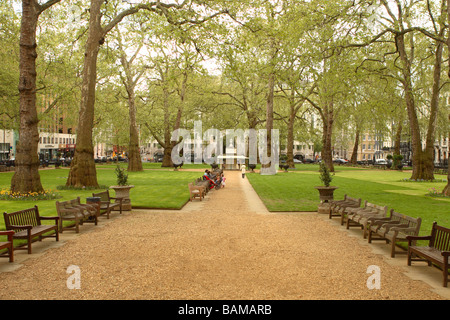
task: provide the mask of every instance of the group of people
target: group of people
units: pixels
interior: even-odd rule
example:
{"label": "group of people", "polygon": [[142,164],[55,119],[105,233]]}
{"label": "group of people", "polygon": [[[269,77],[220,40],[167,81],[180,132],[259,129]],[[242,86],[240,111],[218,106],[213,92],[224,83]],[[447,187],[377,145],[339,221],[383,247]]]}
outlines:
{"label": "group of people", "polygon": [[[206,169],[203,175],[203,180],[208,180],[210,184],[210,189],[215,188],[213,187],[220,188],[218,187],[224,188],[225,186],[225,182],[226,178],[224,176],[222,172],[216,172],[212,173],[210,170]],[[247,167],[243,164],[240,168],[242,174],[242,178],[245,178],[246,168]]]}
{"label": "group of people", "polygon": [[210,189],[214,188],[215,187],[225,187],[225,182],[226,178],[224,177],[223,173],[213,173],[207,169],[206,169],[204,174],[203,177],[204,180],[208,180],[210,184]]}

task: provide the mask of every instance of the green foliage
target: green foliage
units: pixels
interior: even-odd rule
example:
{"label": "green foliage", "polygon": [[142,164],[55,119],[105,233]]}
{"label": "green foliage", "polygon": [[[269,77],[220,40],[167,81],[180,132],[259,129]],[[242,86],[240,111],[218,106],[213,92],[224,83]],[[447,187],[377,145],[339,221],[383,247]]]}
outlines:
{"label": "green foliage", "polygon": [[117,185],[121,186],[125,186],[128,185],[128,176],[129,175],[125,174],[125,169],[120,167],[118,164],[115,170],[115,171],[117,179]]}
{"label": "green foliage", "polygon": [[15,13],[10,1],[0,0],[0,62],[1,60],[0,69],[0,129],[7,128],[17,128],[19,123],[19,107],[19,97],[17,88],[19,81],[19,41],[20,19]]}
{"label": "green foliage", "polygon": [[319,171],[320,175],[319,177],[322,182],[323,182],[324,186],[329,187],[332,180],[332,177],[328,168],[323,161],[322,163],[321,161]]}

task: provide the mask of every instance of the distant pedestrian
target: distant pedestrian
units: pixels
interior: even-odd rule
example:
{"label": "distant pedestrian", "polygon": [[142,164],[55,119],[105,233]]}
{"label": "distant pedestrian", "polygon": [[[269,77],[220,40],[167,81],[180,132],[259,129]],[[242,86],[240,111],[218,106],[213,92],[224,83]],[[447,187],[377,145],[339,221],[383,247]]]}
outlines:
{"label": "distant pedestrian", "polygon": [[246,171],[246,166],[243,164],[242,163],[241,168],[242,177],[244,180]]}

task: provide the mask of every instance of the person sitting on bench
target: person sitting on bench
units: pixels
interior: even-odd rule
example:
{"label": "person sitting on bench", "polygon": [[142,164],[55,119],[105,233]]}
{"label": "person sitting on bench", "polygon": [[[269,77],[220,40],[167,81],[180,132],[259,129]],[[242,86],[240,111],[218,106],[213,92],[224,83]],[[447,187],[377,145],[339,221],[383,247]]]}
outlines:
{"label": "person sitting on bench", "polygon": [[214,181],[214,179],[211,174],[209,170],[207,169],[206,169],[204,174],[203,177],[204,180],[208,180],[210,184],[210,189],[214,188],[216,184]]}

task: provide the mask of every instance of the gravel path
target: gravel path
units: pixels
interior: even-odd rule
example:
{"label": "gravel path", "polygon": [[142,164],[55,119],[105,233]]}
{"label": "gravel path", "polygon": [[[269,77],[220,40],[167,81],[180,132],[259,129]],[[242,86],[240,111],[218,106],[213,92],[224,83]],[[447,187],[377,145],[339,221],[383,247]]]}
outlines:
{"label": "gravel path", "polygon": [[[224,189],[211,191],[205,200],[189,203],[181,211],[134,210],[108,220],[102,216],[98,227],[81,226],[81,234],[74,236],[72,231],[65,232],[62,236],[63,245],[48,249],[44,253],[20,262],[21,267],[13,271],[0,273],[0,299],[230,299],[445,299],[443,295],[438,295],[429,284],[406,277],[404,267],[392,265],[382,255],[374,253],[369,246],[361,245],[360,240],[342,231],[342,227],[315,213],[306,214],[296,213],[273,214],[268,212],[259,204],[248,182],[240,178],[239,172],[226,172],[227,185]],[[66,271],[71,264],[80,267],[81,285],[80,290],[69,290],[66,283],[70,275]],[[381,268],[381,288],[372,290],[367,289],[368,269],[372,264]],[[406,266],[405,256],[397,258]],[[43,243],[55,243],[54,239],[46,239]],[[9,264],[2,259],[0,267]],[[17,257],[27,254],[18,251]]]}

